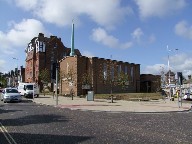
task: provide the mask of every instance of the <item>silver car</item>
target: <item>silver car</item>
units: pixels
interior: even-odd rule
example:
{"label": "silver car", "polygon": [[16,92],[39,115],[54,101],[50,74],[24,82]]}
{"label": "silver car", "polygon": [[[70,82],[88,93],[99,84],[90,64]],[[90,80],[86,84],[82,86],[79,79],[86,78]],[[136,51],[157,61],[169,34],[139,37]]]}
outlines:
{"label": "silver car", "polygon": [[19,102],[22,100],[21,95],[16,88],[5,88],[2,92],[1,97],[1,101],[4,101],[4,104],[6,102],[10,102],[14,101]]}

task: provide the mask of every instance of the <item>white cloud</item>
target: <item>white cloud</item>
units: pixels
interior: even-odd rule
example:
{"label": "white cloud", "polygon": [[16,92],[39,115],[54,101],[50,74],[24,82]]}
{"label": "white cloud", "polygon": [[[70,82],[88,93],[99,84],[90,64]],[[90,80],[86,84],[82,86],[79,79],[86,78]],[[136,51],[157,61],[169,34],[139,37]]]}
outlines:
{"label": "white cloud", "polygon": [[156,65],[151,65],[147,66],[143,69],[141,73],[144,74],[149,74],[160,75],[160,74],[162,70],[162,68],[166,69],[167,66],[163,64],[154,64]]}
{"label": "white cloud", "polygon": [[142,35],[144,35],[143,30],[142,32],[141,28],[137,28],[137,30],[136,28],[132,34],[131,34],[133,38],[137,40],[137,42],[139,42]]}
{"label": "white cloud", "polygon": [[84,56],[90,57],[94,57],[94,54],[88,51],[83,51],[82,54]]}
{"label": "white cloud", "polygon": [[111,35],[107,34],[107,33],[104,29],[100,28],[96,28],[98,29],[93,29],[91,38],[95,41],[111,48],[119,48],[126,49],[132,46],[132,42],[128,42],[124,43],[121,44],[118,39]]}
{"label": "white cloud", "polygon": [[154,34],[151,34],[149,37],[149,43],[152,43],[156,41],[156,38]]}
{"label": "white cloud", "polygon": [[175,25],[175,33],[178,35],[192,40],[192,24],[190,27],[186,21],[181,21]]}
{"label": "white cloud", "polygon": [[21,47],[24,51],[24,47],[26,47],[29,42],[33,37],[37,36],[39,32],[45,32],[45,30],[41,22],[34,19],[25,19],[18,23],[12,22],[11,29],[7,31],[9,32],[4,32],[0,31],[0,38],[1,48],[1,52],[8,54],[12,54],[16,52],[16,48]]}
{"label": "white cloud", "polygon": [[154,16],[161,17],[171,14],[173,14],[177,11],[185,7],[186,5],[186,0],[135,0],[135,1],[139,8],[140,17],[143,18],[152,17]]}
{"label": "white cloud", "polygon": [[[187,78],[188,75],[192,75],[192,59],[190,55],[191,55],[190,53],[186,54],[184,53],[180,53],[182,54],[177,54],[169,57],[170,64],[170,68],[174,73],[178,72],[182,72],[185,77]],[[141,73],[150,74],[157,74],[159,75],[162,70],[162,66],[164,68],[164,72],[167,73],[168,71],[168,65],[166,64],[154,64],[156,65],[151,65],[147,66],[143,69]]]}
{"label": "white cloud", "polygon": [[35,15],[47,22],[55,24],[59,26],[65,26],[71,24],[72,19],[79,20],[80,16],[87,16],[92,20],[98,24],[102,26],[109,27],[113,27],[114,25],[119,23],[119,22],[124,20],[125,16],[130,14],[133,13],[132,9],[127,6],[123,7],[122,8],[120,4],[121,0],[82,0],[71,0],[73,1],[65,0],[38,0],[33,1],[25,0],[15,0],[15,2],[17,6],[23,8],[21,9],[27,10],[31,12]]}
{"label": "white cloud", "polygon": [[6,62],[5,61],[5,60],[0,59],[0,71],[1,69],[0,73],[1,72],[5,73],[3,72],[4,70],[4,66]]}
{"label": "white cloud", "polygon": [[27,10],[31,10],[35,8],[36,8],[36,7],[38,4],[38,0],[31,0],[33,1],[25,0],[15,0],[16,5],[23,8],[24,10],[29,11]]}

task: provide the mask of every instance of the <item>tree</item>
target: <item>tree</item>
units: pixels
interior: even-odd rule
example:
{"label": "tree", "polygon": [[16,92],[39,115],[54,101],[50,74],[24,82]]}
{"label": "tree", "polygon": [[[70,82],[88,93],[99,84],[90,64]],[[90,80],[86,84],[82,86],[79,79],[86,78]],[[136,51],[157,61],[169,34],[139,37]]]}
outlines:
{"label": "tree", "polygon": [[81,81],[82,85],[90,85],[92,80],[91,75],[88,73],[84,73],[82,76],[82,77]]}
{"label": "tree", "polygon": [[49,83],[51,81],[50,77],[50,73],[48,69],[44,68],[46,69],[41,70],[39,74],[39,78],[40,78],[42,83]]}
{"label": "tree", "polygon": [[[76,73],[73,68],[69,69],[68,72],[66,71],[61,71],[60,73],[60,77],[61,77],[63,81],[67,82],[68,85],[72,87],[77,85],[76,74]],[[74,92],[73,88],[70,89],[70,94],[72,98],[73,101]]]}
{"label": "tree", "polygon": [[126,89],[129,84],[129,78],[128,74],[124,73],[125,72],[120,72],[120,74],[117,79],[117,84],[121,86],[123,88],[121,89]]}
{"label": "tree", "polygon": [[39,79],[40,77],[42,84],[43,82],[43,87],[44,97],[45,95],[45,90],[47,87],[49,82],[51,82],[50,74],[49,70],[45,68],[46,69],[41,70],[39,74]]}
{"label": "tree", "polygon": [[[98,69],[100,69],[99,73],[100,73],[99,79],[103,81],[103,84],[108,85],[110,85],[111,102],[112,104],[113,102],[113,93],[114,87],[119,86],[124,90],[128,87],[130,80],[128,79],[130,79],[128,74],[126,70],[122,71],[121,65],[119,65],[116,61],[110,60],[105,63],[101,63],[99,67],[101,67]],[[125,65],[124,67],[126,67]]]}
{"label": "tree", "polygon": [[3,76],[1,72],[0,74],[0,87],[6,87],[7,83],[6,77],[4,75]]}

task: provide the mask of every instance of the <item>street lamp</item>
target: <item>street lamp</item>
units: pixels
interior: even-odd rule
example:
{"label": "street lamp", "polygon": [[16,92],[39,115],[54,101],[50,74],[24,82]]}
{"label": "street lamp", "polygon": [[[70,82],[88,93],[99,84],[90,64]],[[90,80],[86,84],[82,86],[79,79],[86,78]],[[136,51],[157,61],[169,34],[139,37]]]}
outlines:
{"label": "street lamp", "polygon": [[168,48],[168,44],[167,46],[168,54],[168,79],[169,93],[169,98],[171,101],[171,92],[170,79],[170,67],[169,56],[169,52],[172,51]]}
{"label": "street lamp", "polygon": [[160,75],[161,73],[161,88],[164,88],[165,86],[165,82],[164,71],[164,67],[162,66],[160,66],[161,70]]}
{"label": "street lamp", "polygon": [[[172,97],[171,92],[171,86],[170,83],[171,85],[171,81],[170,72],[171,72],[170,67],[170,63],[169,52],[174,51],[170,49],[169,49],[167,44],[168,56],[168,77],[169,91],[169,97],[171,101],[171,95]],[[179,50],[177,49],[173,49],[177,51]]]}
{"label": "street lamp", "polygon": [[[51,59],[51,77],[52,77],[51,79],[53,83],[53,99],[55,95],[56,99],[56,105],[58,105],[58,67],[59,69],[58,62],[58,50],[57,41],[54,45],[54,47],[52,49],[51,56],[52,54]],[[55,48],[56,50],[56,57],[55,54]]]}
{"label": "street lamp", "polygon": [[12,59],[17,60],[17,84],[18,82],[18,77],[19,79],[18,74],[18,60],[20,59],[13,57],[12,58]]}

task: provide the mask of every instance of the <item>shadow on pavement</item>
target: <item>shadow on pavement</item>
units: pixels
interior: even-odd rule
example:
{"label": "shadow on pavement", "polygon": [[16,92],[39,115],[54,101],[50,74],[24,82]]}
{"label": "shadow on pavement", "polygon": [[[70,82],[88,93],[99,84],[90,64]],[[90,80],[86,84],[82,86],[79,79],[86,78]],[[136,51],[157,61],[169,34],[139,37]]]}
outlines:
{"label": "shadow on pavement", "polygon": [[58,115],[54,115],[53,114],[49,115],[31,115],[18,118],[12,119],[2,119],[2,122],[4,126],[21,126],[33,124],[41,124],[46,123],[61,122],[67,122],[71,119],[69,119],[63,116]]}
{"label": "shadow on pavement", "polygon": [[27,144],[25,143],[30,144],[72,144],[83,143],[83,141],[86,141],[92,138],[93,137],[87,136],[79,136],[67,135],[63,135],[47,134],[40,134],[18,133],[11,133],[11,135],[14,139],[16,143],[21,144]]}
{"label": "shadow on pavement", "polygon": [[5,113],[14,112],[21,111],[23,110],[8,110],[0,109],[0,114]]}
{"label": "shadow on pavement", "polygon": [[34,101],[31,99],[21,99],[23,100],[19,103],[32,103]]}
{"label": "shadow on pavement", "polygon": [[53,97],[44,96],[42,96],[40,97],[37,98],[51,98]]}

